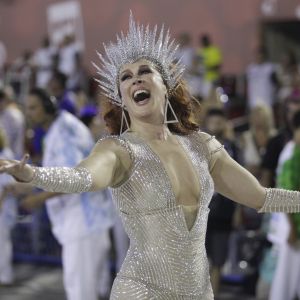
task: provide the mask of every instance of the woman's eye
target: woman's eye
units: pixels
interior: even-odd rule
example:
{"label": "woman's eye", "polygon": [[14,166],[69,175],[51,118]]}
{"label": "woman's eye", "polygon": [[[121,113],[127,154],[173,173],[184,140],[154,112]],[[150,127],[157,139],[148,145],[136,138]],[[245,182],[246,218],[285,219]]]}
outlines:
{"label": "woman's eye", "polygon": [[121,81],[124,81],[130,78],[130,75],[128,74],[126,74],[121,77]]}
{"label": "woman's eye", "polygon": [[140,74],[146,74],[151,73],[151,70],[149,69],[144,69],[140,71]]}

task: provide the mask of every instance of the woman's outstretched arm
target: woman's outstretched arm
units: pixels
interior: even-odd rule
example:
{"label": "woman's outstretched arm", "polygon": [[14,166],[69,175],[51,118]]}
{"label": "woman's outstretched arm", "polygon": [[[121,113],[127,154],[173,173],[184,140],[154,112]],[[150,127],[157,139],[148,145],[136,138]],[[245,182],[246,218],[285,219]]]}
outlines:
{"label": "woman's outstretched arm", "polygon": [[234,201],[256,209],[260,212],[300,212],[300,192],[294,191],[290,191],[274,188],[264,188],[252,174],[232,159],[226,151],[221,147],[219,142],[213,139],[208,139],[208,148],[211,155],[210,162],[210,172],[215,184],[215,188],[217,192],[233,200]]}
{"label": "woman's outstretched arm", "polygon": [[221,194],[234,201],[239,203],[256,209],[260,209],[263,205],[265,200],[266,194],[266,189],[262,187],[255,177],[248,171],[231,158],[224,149],[214,154],[213,163],[211,167],[211,174],[214,181],[216,191]]}
{"label": "woman's outstretched arm", "polygon": [[47,191],[53,192],[74,193],[99,190],[107,187],[116,185],[125,178],[130,167],[131,163],[129,152],[115,139],[108,138],[99,143],[97,143],[90,155],[78,165],[72,168],[68,167],[33,167],[26,163],[28,157],[24,157],[23,161],[0,160],[0,172],[9,174],[15,177],[19,181],[26,182]]}

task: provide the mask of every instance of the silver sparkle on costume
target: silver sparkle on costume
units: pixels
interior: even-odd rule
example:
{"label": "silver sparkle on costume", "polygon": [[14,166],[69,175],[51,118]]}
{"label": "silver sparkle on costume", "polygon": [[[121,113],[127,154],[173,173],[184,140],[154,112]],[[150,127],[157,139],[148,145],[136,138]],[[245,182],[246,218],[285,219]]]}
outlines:
{"label": "silver sparkle on costume", "polygon": [[146,28],[142,25],[137,24],[134,20],[131,12],[130,11],[129,25],[129,29],[126,37],[121,31],[121,36],[117,35],[117,43],[115,44],[104,45],[105,57],[98,52],[97,53],[101,61],[101,67],[94,64],[101,79],[96,79],[104,93],[114,104],[122,106],[122,101],[119,95],[118,90],[119,73],[120,69],[124,64],[136,62],[137,60],[142,58],[146,59],[156,67],[161,74],[168,87],[170,93],[175,88],[184,71],[184,67],[180,61],[175,62],[176,58],[175,56],[178,46],[176,45],[174,40],[170,41],[169,31],[165,32],[163,25],[158,36],[157,35],[157,26],[154,27],[153,31],[150,30],[149,25]]}
{"label": "silver sparkle on costume", "polygon": [[90,173],[86,168],[80,167],[75,168],[61,167],[33,167],[34,174],[31,182],[29,183],[46,191],[54,192],[71,193],[78,193],[90,191],[92,184],[92,177]]}
{"label": "silver sparkle on costume", "polygon": [[265,201],[263,206],[258,212],[262,213],[267,212],[278,212],[293,213],[300,212],[300,192],[284,190],[285,189],[271,188],[266,188],[266,194]]}
{"label": "silver sparkle on costume", "polygon": [[211,156],[204,138],[201,134],[197,133],[187,136],[176,136],[195,168],[200,187],[200,197],[198,201],[199,206],[196,218],[191,228],[187,227],[183,206],[177,204],[168,175],[159,157],[146,142],[133,133],[124,133],[119,139],[125,148],[130,150],[133,161],[132,171],[127,181],[112,190],[115,202],[120,214],[126,230],[130,238],[130,246],[122,267],[114,283],[111,295],[111,300],[147,300],[151,299],[162,300],[194,300],[198,299],[207,300],[213,300],[213,295],[210,280],[208,262],[205,247],[205,240],[207,221],[209,210],[208,206],[212,196],[214,188],[208,165]]}
{"label": "silver sparkle on costume", "polygon": [[210,146],[211,152],[210,150],[211,155],[212,155],[222,150],[223,148],[224,150],[224,145],[223,145],[216,140],[215,136],[210,136],[205,140],[206,144],[210,144]]}

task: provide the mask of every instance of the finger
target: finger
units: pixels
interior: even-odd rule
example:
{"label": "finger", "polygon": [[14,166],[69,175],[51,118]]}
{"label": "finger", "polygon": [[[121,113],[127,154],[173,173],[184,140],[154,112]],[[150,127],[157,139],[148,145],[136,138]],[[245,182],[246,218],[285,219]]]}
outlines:
{"label": "finger", "polygon": [[10,168],[15,165],[11,164],[7,164],[9,165],[1,166],[0,169],[0,173],[4,173],[5,172]]}
{"label": "finger", "polygon": [[16,166],[16,163],[14,162],[10,162],[12,163],[8,163],[7,165],[0,167],[0,172],[2,170],[7,171],[7,170]]}
{"label": "finger", "polygon": [[0,168],[0,173],[9,173],[9,170],[14,168],[16,167],[16,163],[15,162],[11,162],[11,163],[6,164],[8,165],[2,166]]}
{"label": "finger", "polygon": [[23,167],[24,167],[24,165],[28,162],[29,158],[29,154],[25,154],[22,159],[20,163],[20,166]]}

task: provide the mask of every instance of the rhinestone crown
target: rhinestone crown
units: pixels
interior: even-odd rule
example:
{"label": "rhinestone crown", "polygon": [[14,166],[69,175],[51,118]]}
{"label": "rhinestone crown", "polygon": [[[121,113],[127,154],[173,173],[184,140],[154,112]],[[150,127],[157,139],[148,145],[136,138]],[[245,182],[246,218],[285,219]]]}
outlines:
{"label": "rhinestone crown", "polygon": [[169,29],[165,34],[164,26],[160,29],[159,35],[157,26],[151,31],[148,24],[147,28],[135,22],[131,11],[130,10],[129,27],[127,35],[122,32],[117,37],[117,43],[104,44],[105,56],[97,52],[101,62],[101,66],[94,65],[97,70],[97,74],[100,75],[100,79],[96,79],[104,93],[114,104],[122,106],[122,101],[119,95],[118,89],[119,75],[120,68],[125,64],[135,62],[140,59],[143,58],[154,64],[161,74],[164,81],[167,85],[170,94],[173,91],[182,75],[184,68],[180,60],[176,60],[176,52],[178,47],[174,40],[170,41]]}

